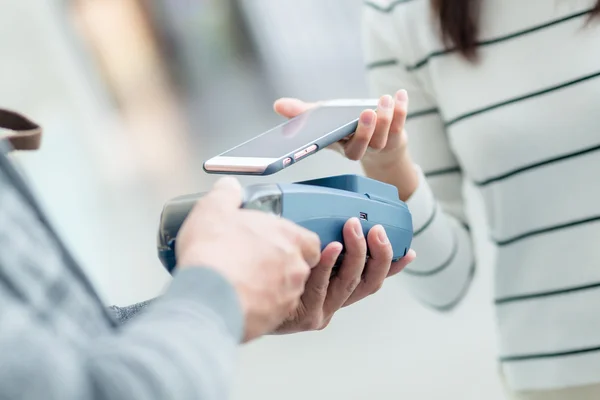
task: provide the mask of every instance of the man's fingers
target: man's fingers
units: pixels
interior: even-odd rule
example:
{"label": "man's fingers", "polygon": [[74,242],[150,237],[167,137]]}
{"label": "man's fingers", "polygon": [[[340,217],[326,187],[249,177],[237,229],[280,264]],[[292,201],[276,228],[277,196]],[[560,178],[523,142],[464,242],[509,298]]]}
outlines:
{"label": "man's fingers", "polygon": [[304,102],[298,99],[292,98],[282,98],[275,101],[274,106],[274,111],[278,114],[284,117],[288,118],[292,118],[316,106],[316,103],[310,103]]}
{"label": "man's fingers", "polygon": [[320,237],[316,234],[307,230],[302,229],[303,233],[301,235],[301,248],[304,259],[308,265],[312,268],[318,265],[321,257],[320,251],[321,249]]}
{"label": "man's fingers", "polygon": [[331,280],[329,285],[327,297],[325,301],[324,310],[326,316],[331,315],[341,308],[355,290],[361,281],[361,277],[365,266],[367,250],[366,240],[365,240],[360,221],[356,218],[351,218],[345,225],[343,229],[343,233],[345,249],[344,259],[338,273]]}
{"label": "man's fingers", "polygon": [[399,135],[403,131],[406,121],[408,106],[408,95],[406,90],[399,90],[395,96],[395,102],[393,116],[393,120],[389,129],[390,135]]}
{"label": "man's fingers", "polygon": [[243,199],[243,190],[238,180],[232,177],[222,177],[214,185],[211,191],[201,199],[199,203],[201,207],[208,204],[210,208],[232,210],[237,209],[241,206]]}
{"label": "man's fingers", "polygon": [[389,95],[384,95],[379,101],[377,112],[377,122],[369,147],[377,151],[381,150],[386,146],[391,125],[394,118],[394,114],[395,100]]}
{"label": "man's fingers", "polygon": [[381,225],[377,225],[370,230],[367,236],[367,241],[370,255],[365,268],[361,282],[343,306],[347,306],[356,302],[376,292],[381,288],[388,273],[392,262],[393,254],[392,246],[385,232],[385,230]]}
{"label": "man's fingers", "polygon": [[[319,236],[317,234],[299,226],[288,220],[284,219],[280,219],[279,222],[281,229],[280,234],[292,239],[294,243],[293,244],[298,247],[305,262],[312,268],[318,264],[321,258],[321,245]],[[276,231],[272,234],[278,234]]]}
{"label": "man's fingers", "polygon": [[344,150],[345,154],[348,159],[356,161],[362,158],[370,143],[377,123],[377,114],[372,110],[366,110],[361,113],[359,120],[357,129],[353,136],[346,141],[344,145]]}
{"label": "man's fingers", "polygon": [[416,257],[416,253],[414,250],[410,249],[407,253],[407,255],[401,259],[393,263],[392,264],[388,273],[388,277],[395,275],[402,271],[406,266],[413,262]]}
{"label": "man's fingers", "polygon": [[300,301],[300,297],[305,292],[306,283],[309,278],[311,273],[311,269],[304,260],[298,260],[292,265],[286,265],[283,267],[290,269],[289,273],[289,278],[288,283],[292,292],[298,296],[296,300]]}
{"label": "man's fingers", "polygon": [[338,242],[332,242],[323,251],[318,265],[312,269],[310,276],[306,284],[305,290],[301,300],[310,314],[311,310],[317,310],[321,311],[326,298],[332,270],[343,248],[342,244]]}

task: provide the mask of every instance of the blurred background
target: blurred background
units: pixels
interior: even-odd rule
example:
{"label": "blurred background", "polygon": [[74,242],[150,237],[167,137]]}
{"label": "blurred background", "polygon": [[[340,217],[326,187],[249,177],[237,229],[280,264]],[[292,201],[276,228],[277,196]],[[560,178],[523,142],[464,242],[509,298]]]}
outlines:
{"label": "blurred background", "polygon": [[[156,225],[164,202],[175,195],[208,189],[215,178],[202,173],[202,161],[282,121],[272,111],[272,102],[280,96],[294,96],[309,100],[366,96],[360,40],[360,0],[0,0],[0,105],[26,113],[46,127],[42,151],[15,155],[62,235],[93,278],[107,303],[125,305],[158,295],[170,279],[155,256]],[[400,284],[392,279],[376,296],[341,312],[326,331],[282,337],[268,337],[242,348],[234,399],[437,399],[503,399],[496,364],[488,243],[479,243],[479,270],[473,288],[460,308],[446,315],[427,310],[408,297]],[[273,177],[241,179],[245,183],[264,181],[292,181],[342,173],[361,173],[358,165],[331,153],[323,152]],[[471,212],[479,213],[479,205],[473,204]]]}

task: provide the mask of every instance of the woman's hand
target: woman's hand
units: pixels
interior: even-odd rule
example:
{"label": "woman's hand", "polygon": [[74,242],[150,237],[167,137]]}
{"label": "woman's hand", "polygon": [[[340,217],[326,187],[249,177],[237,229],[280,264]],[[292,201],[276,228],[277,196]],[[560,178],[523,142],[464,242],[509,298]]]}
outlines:
{"label": "woman's hand", "polygon": [[[392,263],[392,248],[382,226],[374,226],[364,240],[359,219],[353,218],[346,223],[343,234],[346,250],[340,270],[332,276],[332,270],[343,246],[339,243],[330,243],[323,252],[319,265],[312,270],[298,309],[277,329],[275,333],[291,333],[300,331],[324,329],[337,310],[362,299],[378,291],[387,277],[397,274],[417,256],[412,249],[399,261]],[[371,178],[396,185],[399,189],[400,198],[405,201],[416,188],[417,178],[407,150],[407,136],[404,130],[407,111],[408,99],[406,91],[400,89],[394,97],[387,95],[380,98],[377,111],[366,109],[360,115],[358,127],[354,135],[337,143],[333,147],[351,160],[361,160],[367,174]],[[291,119],[320,103],[307,103],[297,99],[285,98],[275,102],[274,108],[277,113]],[[367,244],[368,244],[370,256],[365,265]],[[395,181],[402,182],[402,188]]]}
{"label": "woman's hand", "polygon": [[[392,248],[383,227],[378,225],[370,230],[365,241],[360,221],[356,218],[352,218],[344,225],[343,234],[346,250],[342,263],[338,271],[332,275],[334,266],[342,250],[342,244],[337,242],[331,243],[323,250],[319,264],[313,268],[307,282],[298,307],[274,333],[283,334],[323,329],[328,325],[333,315],[341,308],[354,303],[378,291],[387,277],[397,274],[417,256],[411,249],[406,256],[397,262],[392,263]],[[370,256],[367,260],[367,243],[369,248]]]}
{"label": "woman's hand", "polygon": [[[407,91],[399,90],[394,97],[387,95],[381,97],[376,111],[369,109],[364,110],[360,115],[358,127],[354,135],[339,142],[333,148],[340,151],[350,160],[361,160],[365,162],[383,164],[389,161],[393,161],[402,156],[406,153],[407,136],[404,130],[404,126],[406,119],[408,100]],[[276,101],[274,105],[275,112],[285,117],[292,118],[319,104],[320,103],[309,103],[296,99],[284,98]]]}
{"label": "woman's hand", "polygon": [[[407,148],[407,135],[404,128],[406,120],[408,103],[408,96],[406,90],[399,90],[394,97],[387,95],[382,96],[379,101],[377,110],[367,109],[360,114],[358,126],[355,133],[349,137],[342,140],[331,147],[341,153],[350,160],[360,160],[367,175],[371,178],[397,186],[401,200],[406,201],[418,186],[418,178]],[[297,99],[283,98],[275,101],[274,108],[277,113],[288,118],[292,118],[319,104],[319,103],[308,103]]]}

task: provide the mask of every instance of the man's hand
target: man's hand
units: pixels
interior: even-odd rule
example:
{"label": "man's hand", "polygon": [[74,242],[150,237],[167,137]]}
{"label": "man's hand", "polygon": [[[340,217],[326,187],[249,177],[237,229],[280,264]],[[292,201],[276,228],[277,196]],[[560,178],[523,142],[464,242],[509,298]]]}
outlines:
{"label": "man's hand", "polygon": [[[312,271],[298,307],[275,332],[281,334],[323,329],[328,325],[333,315],[341,308],[356,302],[378,291],[387,277],[397,274],[417,256],[411,249],[406,256],[397,262],[392,263],[392,248],[382,226],[375,226],[369,232],[365,241],[359,219],[353,218],[346,223],[343,233],[346,250],[340,269],[332,275],[332,269],[343,248],[342,244],[335,242],[328,245],[323,252],[319,264]],[[370,256],[365,264],[367,252],[367,242],[370,250]]]}
{"label": "man's hand", "polygon": [[240,209],[242,198],[242,190],[237,180],[227,177],[218,181],[211,192],[201,199],[185,221],[178,235],[176,246],[178,268],[201,267],[214,268],[231,282],[237,291],[245,316],[245,342],[275,330],[298,306],[311,270],[320,260],[320,242],[317,235],[286,220],[258,211]]}

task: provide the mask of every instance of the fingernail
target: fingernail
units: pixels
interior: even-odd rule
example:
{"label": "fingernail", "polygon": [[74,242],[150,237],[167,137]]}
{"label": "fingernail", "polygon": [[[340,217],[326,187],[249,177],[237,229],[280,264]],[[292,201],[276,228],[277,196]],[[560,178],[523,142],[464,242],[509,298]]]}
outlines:
{"label": "fingernail", "polygon": [[389,240],[385,231],[383,227],[382,227],[378,230],[377,237],[381,244],[388,244],[389,242]]}
{"label": "fingernail", "polygon": [[396,100],[399,102],[406,102],[408,99],[408,95],[406,90],[402,89],[403,90],[399,90],[396,94]]}
{"label": "fingernail", "polygon": [[393,107],[394,103],[394,102],[391,96],[387,95],[383,96],[380,102],[380,104],[381,108],[385,109],[389,109]]}
{"label": "fingernail", "polygon": [[374,121],[374,117],[373,113],[369,112],[366,112],[361,115],[361,120],[362,124],[366,126],[370,126]]}
{"label": "fingernail", "polygon": [[356,220],[356,221],[354,224],[354,230],[357,237],[360,238],[364,237],[364,235],[361,223],[359,222],[361,221]]}

